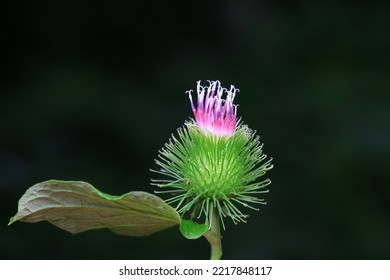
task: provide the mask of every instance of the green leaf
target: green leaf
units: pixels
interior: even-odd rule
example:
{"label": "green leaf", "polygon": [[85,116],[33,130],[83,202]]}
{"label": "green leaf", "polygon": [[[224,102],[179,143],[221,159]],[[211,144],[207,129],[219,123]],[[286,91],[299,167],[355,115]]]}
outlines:
{"label": "green leaf", "polygon": [[19,201],[18,211],[16,215],[10,219],[10,224],[19,221],[32,223],[42,221],[47,221],[60,228],[74,234],[95,229],[107,228],[120,235],[135,236],[145,236],[164,229],[180,224],[180,218],[175,209],[168,205],[160,198],[152,194],[139,191],[130,192],[121,196],[115,196],[106,194],[98,190],[88,183],[79,181],[63,181],[51,180],[36,184],[28,189]]}
{"label": "green leaf", "polygon": [[188,239],[197,239],[203,235],[208,230],[208,226],[205,224],[199,224],[188,220],[182,219],[180,226],[180,230],[183,236]]}

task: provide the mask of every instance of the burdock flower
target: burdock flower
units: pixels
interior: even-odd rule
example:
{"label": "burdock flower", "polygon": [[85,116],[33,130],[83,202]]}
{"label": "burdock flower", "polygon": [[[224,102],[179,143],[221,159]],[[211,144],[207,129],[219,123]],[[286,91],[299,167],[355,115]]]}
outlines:
{"label": "burdock flower", "polygon": [[[199,80],[197,86],[198,97],[197,100],[197,108],[195,108],[192,98],[192,90],[188,91],[191,104],[191,107],[198,125],[203,131],[208,132],[217,136],[225,136],[229,137],[233,135],[235,131],[237,122],[237,105],[234,105],[233,102],[235,95],[239,90],[232,85],[229,91],[221,87],[221,86],[219,81],[213,82],[208,82],[210,83],[209,87],[202,87]],[[223,92],[226,91],[227,95],[226,100],[222,99]]]}
{"label": "burdock flower", "polygon": [[262,145],[254,131],[244,125],[237,118],[237,106],[233,102],[236,94],[239,90],[232,85],[229,89],[223,88],[219,81],[209,81],[209,86],[202,86],[199,80],[197,84],[197,102],[193,102],[192,95],[192,90],[187,91],[195,119],[188,120],[183,127],[178,129],[178,136],[173,135],[167,144],[159,152],[159,156],[156,163],[161,169],[152,171],[166,176],[165,179],[152,180],[152,184],[164,189],[159,193],[168,193],[173,196],[167,199],[167,203],[176,205],[178,212],[184,215],[191,210],[191,219],[205,217],[205,224],[211,225],[214,211],[216,211],[224,227],[224,218],[229,217],[236,223],[240,221],[246,222],[247,215],[243,214],[240,209],[244,207],[258,210],[255,204],[266,204],[263,198],[256,197],[269,191],[263,188],[271,183],[269,179],[257,180],[272,168],[271,159],[265,161],[266,155],[262,153]]}

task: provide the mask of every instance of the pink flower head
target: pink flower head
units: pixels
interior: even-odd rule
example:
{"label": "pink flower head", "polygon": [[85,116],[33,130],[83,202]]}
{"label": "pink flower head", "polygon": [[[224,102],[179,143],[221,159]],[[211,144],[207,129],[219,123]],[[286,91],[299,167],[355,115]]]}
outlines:
{"label": "pink flower head", "polygon": [[[210,86],[201,86],[199,80],[197,83],[197,107],[195,108],[192,98],[192,90],[186,91],[189,95],[190,100],[193,113],[194,113],[195,119],[199,127],[204,131],[219,136],[224,136],[228,137],[232,136],[235,132],[237,121],[237,105],[233,104],[233,102],[235,95],[238,90],[232,84],[230,90],[222,87],[219,81],[208,81]],[[221,98],[224,92],[227,94],[226,99]]]}

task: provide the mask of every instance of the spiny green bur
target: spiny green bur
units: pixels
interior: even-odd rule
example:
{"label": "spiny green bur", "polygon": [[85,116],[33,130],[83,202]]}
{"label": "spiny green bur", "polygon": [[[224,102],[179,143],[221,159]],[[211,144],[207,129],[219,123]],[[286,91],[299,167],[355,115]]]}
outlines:
{"label": "spiny green bur", "polygon": [[179,139],[172,136],[170,141],[160,152],[159,159],[155,162],[163,168],[156,172],[168,176],[172,180],[153,180],[154,184],[163,188],[169,187],[174,190],[161,191],[175,194],[167,202],[176,203],[180,213],[184,213],[194,207],[193,215],[200,216],[205,213],[206,223],[210,223],[212,208],[217,207],[221,218],[228,216],[235,222],[244,221],[246,216],[237,208],[237,204],[248,208],[257,209],[247,203],[265,204],[264,200],[252,195],[267,192],[259,190],[270,183],[269,179],[256,183],[255,180],[264,175],[266,171],[272,168],[271,160],[261,163],[267,157],[262,152],[262,146],[257,136],[246,125],[240,125],[231,137],[219,136],[200,130],[194,122],[188,122],[185,127],[178,130]]}

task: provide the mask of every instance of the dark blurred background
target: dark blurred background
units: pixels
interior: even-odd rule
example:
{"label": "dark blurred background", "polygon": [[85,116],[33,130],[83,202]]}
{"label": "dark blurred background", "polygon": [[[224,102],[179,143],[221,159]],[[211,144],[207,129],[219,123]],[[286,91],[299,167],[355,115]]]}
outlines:
{"label": "dark blurred background", "polygon": [[107,230],[92,231],[73,236],[45,222],[35,224],[17,223],[7,228],[8,219],[16,213],[18,200],[30,185],[49,179],[83,180],[108,193],[118,195],[134,190],[154,191],[149,184],[157,152],[169,138],[192,114],[185,91],[195,88],[198,80],[219,79],[226,88],[233,84],[241,90],[236,99],[242,119],[262,137],[265,153],[273,157],[275,168],[268,174],[273,182],[266,197],[269,204],[257,212],[252,212],[247,224],[234,225],[229,222],[223,236],[224,259],[390,259],[389,157],[390,153],[389,4],[330,1],[232,1],[27,1],[3,7],[1,20],[0,131],[0,256],[4,259],[208,259],[209,245],[204,239],[188,241],[174,228],[143,238],[117,236]]}

